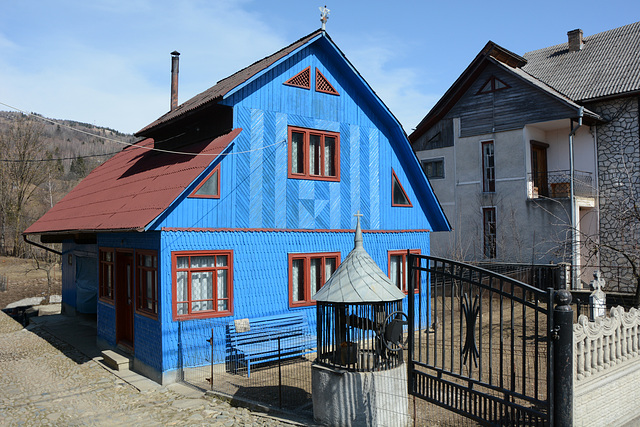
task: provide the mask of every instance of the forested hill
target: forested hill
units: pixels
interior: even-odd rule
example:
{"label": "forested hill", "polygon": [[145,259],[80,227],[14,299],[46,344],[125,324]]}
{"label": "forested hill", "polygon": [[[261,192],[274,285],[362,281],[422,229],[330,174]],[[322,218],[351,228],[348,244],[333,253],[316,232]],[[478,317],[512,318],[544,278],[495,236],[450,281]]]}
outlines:
{"label": "forested hill", "polygon": [[26,245],[22,241],[20,233],[60,200],[96,167],[124,148],[125,144],[117,142],[132,143],[138,139],[132,135],[122,133],[112,129],[64,119],[46,119],[36,114],[26,115],[14,112],[0,111],[0,255],[29,256]]}

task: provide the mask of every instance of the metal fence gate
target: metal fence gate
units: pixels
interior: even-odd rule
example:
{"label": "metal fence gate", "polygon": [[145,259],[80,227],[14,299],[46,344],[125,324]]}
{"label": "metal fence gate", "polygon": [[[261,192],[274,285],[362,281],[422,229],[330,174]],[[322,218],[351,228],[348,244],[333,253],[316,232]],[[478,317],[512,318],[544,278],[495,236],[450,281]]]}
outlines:
{"label": "metal fence gate", "polygon": [[419,294],[420,298],[409,298],[408,377],[410,394],[485,424],[494,425],[553,425],[553,340],[558,337],[553,328],[553,290],[542,290],[499,274],[473,266],[439,258],[409,254],[407,262],[411,289],[409,294]]}

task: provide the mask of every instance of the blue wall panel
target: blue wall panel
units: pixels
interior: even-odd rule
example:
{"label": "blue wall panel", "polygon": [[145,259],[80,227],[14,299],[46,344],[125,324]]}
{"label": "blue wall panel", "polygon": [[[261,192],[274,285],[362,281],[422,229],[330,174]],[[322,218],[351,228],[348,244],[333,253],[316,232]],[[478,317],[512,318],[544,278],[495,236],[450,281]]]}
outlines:
{"label": "blue wall panel", "polygon": [[97,308],[97,321],[96,319],[97,336],[106,341],[109,345],[116,346],[115,323],[115,309],[114,305],[105,303],[101,301],[98,301]]}
{"label": "blue wall panel", "polygon": [[[340,252],[342,261],[353,248],[353,233],[309,232],[226,231],[210,232],[164,231],[162,235],[162,253],[160,260],[161,303],[164,308],[160,320],[163,324],[161,349],[164,355],[163,371],[176,369],[179,363],[185,363],[185,359],[179,360],[178,343],[189,353],[189,347],[201,347],[200,339],[192,338],[199,334],[207,338],[213,321],[223,325],[237,318],[252,318],[290,312],[301,312],[305,314],[311,331],[315,331],[315,307],[289,308],[288,267],[288,253]],[[172,251],[189,250],[216,250],[233,250],[233,316],[213,319],[173,321],[171,257]],[[422,253],[429,253],[429,232],[410,233],[364,233],[364,247],[386,275],[388,271],[388,249],[420,249]],[[155,366],[158,347],[145,340],[141,354],[150,365]],[[140,335],[156,339],[157,329],[147,330],[148,325],[140,321]],[[136,346],[142,346],[144,342],[136,340]],[[185,334],[185,328],[193,332]]]}

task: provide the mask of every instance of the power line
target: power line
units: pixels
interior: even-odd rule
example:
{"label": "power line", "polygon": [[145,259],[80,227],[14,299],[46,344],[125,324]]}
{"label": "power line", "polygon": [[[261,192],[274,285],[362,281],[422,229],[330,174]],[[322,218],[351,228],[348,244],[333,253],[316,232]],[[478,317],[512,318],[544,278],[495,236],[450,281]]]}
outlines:
{"label": "power line", "polygon": [[103,154],[99,154],[82,156],[71,157],[57,158],[31,159],[22,160],[8,159],[0,159],[0,162],[11,163],[13,162],[18,163],[29,163],[42,162],[55,161],[72,160],[96,157],[109,156],[118,153],[122,151],[112,152]]}
{"label": "power line", "polygon": [[[226,153],[195,153],[170,150],[138,145],[138,143],[131,143],[110,138],[105,136],[99,135],[69,126],[63,123],[56,122],[55,120],[49,119],[42,116],[25,111],[0,101],[0,104],[29,116],[35,117],[46,122],[60,126],[76,132],[82,133],[91,136],[124,145],[129,147],[151,151],[160,152],[169,154],[186,155],[194,157],[197,156],[210,156],[212,157],[245,154],[266,149],[286,142],[286,139],[275,143],[254,149],[236,152]],[[169,140],[177,137],[176,135]]]}

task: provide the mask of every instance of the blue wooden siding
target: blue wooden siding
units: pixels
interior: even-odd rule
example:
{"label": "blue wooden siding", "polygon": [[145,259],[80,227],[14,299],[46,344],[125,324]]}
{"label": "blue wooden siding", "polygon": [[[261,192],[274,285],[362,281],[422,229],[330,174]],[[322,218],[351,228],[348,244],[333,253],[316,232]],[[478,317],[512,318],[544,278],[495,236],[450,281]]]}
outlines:
{"label": "blue wooden siding", "polygon": [[[250,231],[204,232],[164,231],[162,235],[160,266],[161,298],[162,347],[164,351],[163,371],[172,370],[178,367],[178,348],[188,349],[203,347],[208,336],[212,323],[225,324],[239,318],[252,318],[295,311],[305,313],[312,332],[315,330],[315,307],[289,308],[288,253],[340,252],[342,261],[353,248],[353,233],[311,232],[282,232]],[[171,255],[172,251],[225,250],[233,249],[233,317],[197,320],[173,321]],[[420,249],[423,254],[429,253],[429,232],[410,233],[364,233],[364,247],[384,272],[388,274],[388,250]],[[194,337],[200,337],[202,342],[194,342],[199,339]],[[185,330],[192,331],[185,335]]]}
{"label": "blue wooden siding", "polygon": [[[221,228],[351,229],[355,227],[354,212],[361,210],[363,229],[389,230],[412,229],[432,229],[405,173],[406,159],[399,161],[398,151],[383,124],[362,101],[356,81],[317,47],[311,46],[288,59],[233,95],[224,102],[234,107],[234,126],[244,128],[233,145],[233,153],[221,160],[221,199],[190,199],[183,196],[168,215],[153,227]],[[340,182],[287,179],[288,158],[287,136],[288,125],[340,133]],[[315,78],[311,90],[283,85],[283,81],[310,65],[314,78],[316,66],[334,86],[341,96],[315,92]],[[391,172],[393,168],[413,204],[413,208],[391,207]]]}

